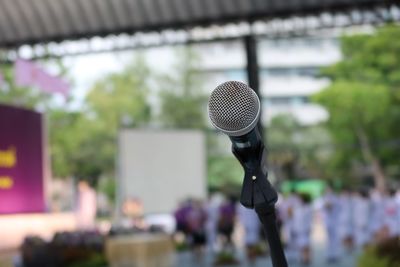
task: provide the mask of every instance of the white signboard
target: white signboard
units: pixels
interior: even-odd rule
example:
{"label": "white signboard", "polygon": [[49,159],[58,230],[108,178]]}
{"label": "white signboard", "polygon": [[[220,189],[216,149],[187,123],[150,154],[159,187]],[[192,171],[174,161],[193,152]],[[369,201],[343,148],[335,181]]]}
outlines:
{"label": "white signboard", "polygon": [[168,213],[174,211],[180,201],[186,198],[191,197],[204,199],[206,195],[206,150],[205,137],[203,133],[199,131],[183,130],[168,130],[160,131],[142,130],[122,129],[119,135],[119,156],[117,162],[118,176],[118,201],[120,205],[128,198],[136,198],[143,202],[144,214],[155,213]]}

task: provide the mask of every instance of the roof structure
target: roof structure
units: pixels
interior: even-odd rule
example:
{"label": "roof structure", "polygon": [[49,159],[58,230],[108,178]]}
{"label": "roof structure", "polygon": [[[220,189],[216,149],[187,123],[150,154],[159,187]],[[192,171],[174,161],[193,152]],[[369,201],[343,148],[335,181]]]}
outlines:
{"label": "roof structure", "polygon": [[399,0],[29,0],[0,0],[0,49],[14,49],[26,44],[30,45],[73,40],[124,33],[132,34],[140,32],[160,31],[170,29],[188,29],[198,26],[220,25],[232,22],[251,21],[279,18],[286,18],[292,16],[305,16],[314,14],[342,12],[389,7],[400,2]]}

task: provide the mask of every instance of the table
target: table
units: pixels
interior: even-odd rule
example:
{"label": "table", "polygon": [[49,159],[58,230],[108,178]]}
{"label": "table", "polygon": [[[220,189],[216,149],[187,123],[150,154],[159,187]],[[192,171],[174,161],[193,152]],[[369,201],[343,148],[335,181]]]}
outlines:
{"label": "table", "polygon": [[106,256],[111,267],[172,267],[174,260],[174,247],[171,239],[168,235],[162,234],[136,234],[134,235],[130,235],[113,237],[109,237],[106,241],[105,247],[106,249]]}

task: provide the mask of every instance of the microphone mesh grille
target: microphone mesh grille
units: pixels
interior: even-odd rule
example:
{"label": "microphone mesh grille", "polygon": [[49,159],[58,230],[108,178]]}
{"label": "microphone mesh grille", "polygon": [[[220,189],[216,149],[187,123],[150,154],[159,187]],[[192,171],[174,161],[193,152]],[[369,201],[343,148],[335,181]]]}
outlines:
{"label": "microphone mesh grille", "polygon": [[229,81],[217,86],[211,94],[208,105],[209,105],[209,117],[214,125],[222,130],[231,132],[240,131],[252,124],[257,117],[259,109],[259,101],[255,92],[245,84],[237,81]]}

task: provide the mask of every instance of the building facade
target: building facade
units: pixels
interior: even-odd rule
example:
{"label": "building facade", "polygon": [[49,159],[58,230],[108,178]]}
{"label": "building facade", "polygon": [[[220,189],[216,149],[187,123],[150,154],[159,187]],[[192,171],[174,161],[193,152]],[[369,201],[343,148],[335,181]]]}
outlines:
{"label": "building facade", "polygon": [[[338,61],[341,57],[339,42],[336,37],[307,37],[309,38],[262,39],[258,40],[258,62],[260,69],[260,93],[262,98],[263,120],[264,125],[268,125],[273,117],[280,114],[291,114],[303,125],[311,125],[328,119],[328,114],[324,108],[311,102],[311,96],[329,85],[329,80],[319,76],[320,69]],[[200,44],[196,48],[201,58],[198,68],[199,74],[204,75],[205,87],[211,92],[218,84],[230,80],[237,80],[246,82],[246,58],[243,43],[239,41]]]}

